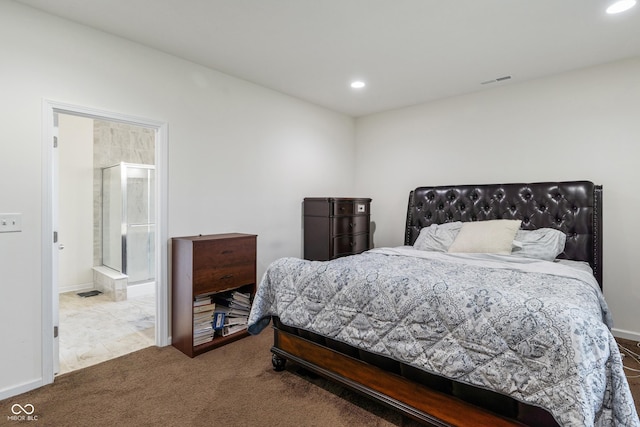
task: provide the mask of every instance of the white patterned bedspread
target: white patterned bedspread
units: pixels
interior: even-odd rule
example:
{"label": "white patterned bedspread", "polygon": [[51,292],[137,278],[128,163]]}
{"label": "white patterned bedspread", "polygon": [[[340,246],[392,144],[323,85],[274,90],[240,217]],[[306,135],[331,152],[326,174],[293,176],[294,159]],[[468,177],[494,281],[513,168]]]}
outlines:
{"label": "white patterned bedspread", "polygon": [[249,320],[249,333],[257,334],[268,325],[271,316],[278,316],[285,325],[305,329],[461,382],[497,391],[521,401],[547,409],[561,426],[640,426],[616,342],[610,332],[611,320],[605,301],[592,275],[563,264],[501,255],[465,255],[418,251],[406,247],[373,250],[357,255],[324,262],[285,258],[273,262],[265,273],[254,300]]}

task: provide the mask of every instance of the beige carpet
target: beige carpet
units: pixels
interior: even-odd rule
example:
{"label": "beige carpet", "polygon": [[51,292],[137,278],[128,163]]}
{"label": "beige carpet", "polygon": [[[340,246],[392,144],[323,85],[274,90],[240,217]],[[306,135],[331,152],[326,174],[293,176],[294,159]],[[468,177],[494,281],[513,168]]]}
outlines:
{"label": "beige carpet", "polygon": [[[280,373],[272,370],[269,350],[273,336],[268,330],[255,337],[249,337],[191,359],[171,347],[160,348],[152,347],[106,362],[60,376],[52,384],[24,394],[0,401],[0,425],[65,426],[226,426],[416,426],[415,422],[405,419],[393,411],[321,379],[307,377],[293,368]],[[13,404],[33,405],[33,416],[37,417],[37,422],[19,423],[8,418]],[[632,379],[630,383],[637,403],[640,398],[640,379]],[[636,346],[631,342],[625,342],[630,346]]]}
{"label": "beige carpet", "polygon": [[[249,337],[191,359],[172,347],[150,347],[110,361],[62,375],[50,385],[0,402],[0,425],[18,425],[7,418],[13,404],[32,405],[39,422],[19,425],[58,426],[297,426],[388,426],[413,425],[411,421],[405,421],[397,414],[337,387],[332,387],[352,399],[347,400],[308,381],[294,371],[275,372],[272,368],[270,348],[273,338],[269,330],[257,336]],[[360,402],[369,407],[367,411],[359,406]]]}

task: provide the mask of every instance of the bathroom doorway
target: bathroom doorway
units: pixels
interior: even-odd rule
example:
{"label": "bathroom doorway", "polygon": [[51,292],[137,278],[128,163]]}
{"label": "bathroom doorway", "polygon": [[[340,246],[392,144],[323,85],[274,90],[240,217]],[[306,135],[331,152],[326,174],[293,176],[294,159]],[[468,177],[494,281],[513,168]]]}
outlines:
{"label": "bathroom doorway", "polygon": [[60,245],[58,278],[59,306],[59,346],[60,374],[102,362],[155,344],[155,130],[131,124],[59,113],[57,118],[58,126],[58,176],[59,180],[58,201],[58,230]]}
{"label": "bathroom doorway", "polygon": [[[151,345],[168,345],[168,313],[166,247],[159,242],[166,241],[166,124],[149,120],[44,100],[43,106],[44,128],[43,136],[44,146],[43,179],[48,190],[43,202],[43,235],[53,235],[53,243],[43,240],[43,327],[53,331],[53,337],[45,335],[43,339],[43,375],[45,383],[52,383],[55,375],[103,361]],[[144,247],[142,257],[128,258],[121,270],[103,265],[103,173],[105,169],[120,167],[124,164],[137,166],[125,180],[130,182],[129,195],[139,195],[145,206],[138,209],[137,202],[123,200],[121,205],[129,204],[131,221],[127,240],[127,230],[116,226],[121,233],[124,257]],[[126,273],[126,262],[137,270],[132,281]],[[123,194],[111,194],[111,205],[115,206],[114,201]],[[79,138],[82,133],[84,138],[74,142],[69,138]],[[116,332],[123,324],[123,334]]]}

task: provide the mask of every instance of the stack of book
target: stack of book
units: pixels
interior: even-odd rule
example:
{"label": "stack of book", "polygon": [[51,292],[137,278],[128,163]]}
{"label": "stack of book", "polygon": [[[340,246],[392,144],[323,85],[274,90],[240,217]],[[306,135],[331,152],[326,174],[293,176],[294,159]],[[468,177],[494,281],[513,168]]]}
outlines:
{"label": "stack of book", "polygon": [[212,296],[215,306],[213,327],[217,335],[225,336],[242,331],[247,329],[247,324],[251,306],[250,301],[250,294],[237,291],[232,291]]}
{"label": "stack of book", "polygon": [[196,297],[193,303],[193,344],[194,346],[206,343],[212,341],[214,337],[214,330],[212,322],[215,311],[216,305],[212,299],[212,295],[208,294],[206,295],[200,295]]}

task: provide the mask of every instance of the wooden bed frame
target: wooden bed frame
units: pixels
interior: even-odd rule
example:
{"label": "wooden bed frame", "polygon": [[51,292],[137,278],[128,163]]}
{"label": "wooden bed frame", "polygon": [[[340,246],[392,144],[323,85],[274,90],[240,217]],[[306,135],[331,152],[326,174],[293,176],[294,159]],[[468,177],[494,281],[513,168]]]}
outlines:
{"label": "wooden bed frame", "polygon": [[[278,318],[273,318],[274,344],[271,350],[274,369],[283,370],[287,360],[391,407],[405,415],[428,425],[437,426],[557,426],[551,414],[539,408],[521,403],[509,397],[493,392],[476,388],[433,375],[385,357],[369,353],[322,336],[282,324]],[[589,262],[599,283],[602,288],[602,187],[587,181],[537,183],[420,187],[410,192],[404,245],[412,245],[422,228],[435,223],[497,219],[522,219],[524,229],[551,227],[559,229],[567,234],[567,242],[561,258]]]}

